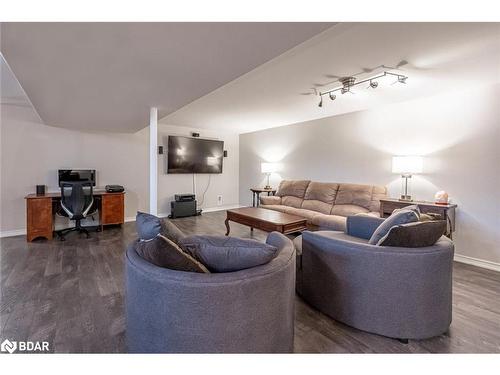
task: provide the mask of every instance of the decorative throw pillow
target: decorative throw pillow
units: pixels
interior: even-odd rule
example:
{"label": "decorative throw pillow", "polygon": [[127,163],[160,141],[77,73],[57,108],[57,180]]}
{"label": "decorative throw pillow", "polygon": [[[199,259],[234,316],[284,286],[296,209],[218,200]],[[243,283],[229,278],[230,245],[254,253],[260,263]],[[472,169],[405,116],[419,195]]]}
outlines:
{"label": "decorative throw pillow", "polygon": [[186,235],[180,230],[171,222],[168,220],[162,220],[164,233],[161,233],[176,244],[178,245],[179,243]]}
{"label": "decorative throw pillow", "polygon": [[258,266],[269,262],[278,255],[278,248],[255,240],[221,236],[200,235],[186,237],[180,241],[180,245],[182,249],[202,263],[212,272],[231,272]]}
{"label": "decorative throw pillow", "polygon": [[178,244],[181,239],[185,237],[185,234],[177,228],[174,224],[167,220],[162,219],[150,214],[141,212],[137,212],[136,219],[136,227],[138,235],[141,240],[150,240],[154,238],[160,234],[166,237],[175,243]]}
{"label": "decorative throw pillow", "polygon": [[446,221],[442,220],[435,220],[431,221],[422,221],[393,226],[385,236],[381,238],[376,246],[414,247],[425,247],[434,245],[445,232],[447,227]]}
{"label": "decorative throw pillow", "polygon": [[160,234],[149,240],[138,240],[135,245],[135,249],[138,255],[142,257],[145,260],[157,266],[179,271],[206,273],[210,273],[206,267],[198,261],[188,254],[187,254],[172,241]]}
{"label": "decorative throw pillow", "polygon": [[165,225],[162,219],[150,214],[141,212],[138,211],[136,217],[136,228],[138,235],[141,240],[150,240],[156,237],[159,233],[165,234],[166,230]]}
{"label": "decorative throw pillow", "polygon": [[430,221],[441,220],[443,219],[441,215],[436,213],[421,213],[419,219],[419,221]]}
{"label": "decorative throw pillow", "polygon": [[385,236],[393,226],[405,224],[413,222],[417,222],[419,219],[419,213],[412,206],[408,206],[411,208],[406,208],[398,209],[394,210],[392,214],[380,224],[374,232],[369,240],[369,244],[375,245],[379,242],[381,238]]}

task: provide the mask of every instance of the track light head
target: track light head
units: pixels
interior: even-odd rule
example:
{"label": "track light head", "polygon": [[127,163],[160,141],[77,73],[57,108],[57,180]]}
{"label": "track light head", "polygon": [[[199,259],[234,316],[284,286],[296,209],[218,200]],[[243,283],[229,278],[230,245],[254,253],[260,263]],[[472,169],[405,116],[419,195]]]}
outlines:
{"label": "track light head", "polygon": [[370,86],[368,86],[374,89],[378,87],[378,82],[374,81],[371,81],[370,79]]}
{"label": "track light head", "polygon": [[401,83],[406,84],[406,81],[408,77],[404,76],[398,76],[398,82]]}
{"label": "track light head", "polygon": [[320,103],[319,101],[318,107],[320,107],[320,109],[323,105],[322,96],[320,96]]}
{"label": "track light head", "polygon": [[329,93],[329,97],[331,101],[332,99],[332,101],[336,99],[336,95],[332,93]]}

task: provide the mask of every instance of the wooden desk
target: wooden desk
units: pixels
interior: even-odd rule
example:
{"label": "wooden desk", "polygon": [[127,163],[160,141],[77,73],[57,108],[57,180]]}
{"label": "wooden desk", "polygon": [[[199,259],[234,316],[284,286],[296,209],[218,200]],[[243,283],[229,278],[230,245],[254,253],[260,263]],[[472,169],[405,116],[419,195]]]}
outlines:
{"label": "wooden desk", "polygon": [[260,204],[260,198],[259,198],[261,193],[266,192],[268,196],[272,193],[274,196],[277,190],[273,188],[268,189],[264,188],[249,188],[252,193],[252,207],[258,207]]}
{"label": "wooden desk", "polygon": [[[38,237],[44,237],[50,240],[53,238],[54,222],[54,216],[61,197],[60,193],[48,193],[44,195],[29,194],[25,197],[27,210],[27,241],[31,242],[34,239]],[[108,193],[104,191],[93,192],[94,199],[97,201],[99,212],[99,219],[102,230],[103,225],[118,224],[124,224],[124,198],[125,192],[115,193]]]}
{"label": "wooden desk", "polygon": [[437,204],[432,202],[422,201],[403,201],[393,198],[380,199],[380,217],[388,217],[392,213],[394,209],[398,209],[407,206],[416,204],[422,213],[435,213],[441,215],[443,219],[448,222],[448,226],[446,235],[452,239],[452,232],[455,231],[455,210],[457,206],[456,204]]}

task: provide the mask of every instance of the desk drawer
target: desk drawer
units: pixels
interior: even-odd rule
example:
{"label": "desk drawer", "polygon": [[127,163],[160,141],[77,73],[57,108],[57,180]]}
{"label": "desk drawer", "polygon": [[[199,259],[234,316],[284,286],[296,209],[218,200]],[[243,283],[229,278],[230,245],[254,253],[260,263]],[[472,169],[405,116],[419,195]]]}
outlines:
{"label": "desk drawer", "polygon": [[124,221],[124,194],[106,194],[101,197],[102,202],[101,205],[101,225],[116,224],[122,224]]}

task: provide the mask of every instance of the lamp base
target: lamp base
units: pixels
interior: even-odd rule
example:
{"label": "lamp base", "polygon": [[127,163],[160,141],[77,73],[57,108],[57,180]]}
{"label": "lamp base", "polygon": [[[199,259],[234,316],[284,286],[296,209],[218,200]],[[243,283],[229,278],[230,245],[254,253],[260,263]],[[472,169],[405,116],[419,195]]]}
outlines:
{"label": "lamp base", "polygon": [[269,185],[267,185],[263,188],[267,190],[269,190],[273,188]]}
{"label": "lamp base", "polygon": [[410,202],[414,200],[412,198],[411,195],[404,195],[402,194],[399,199],[399,201],[403,201]]}

